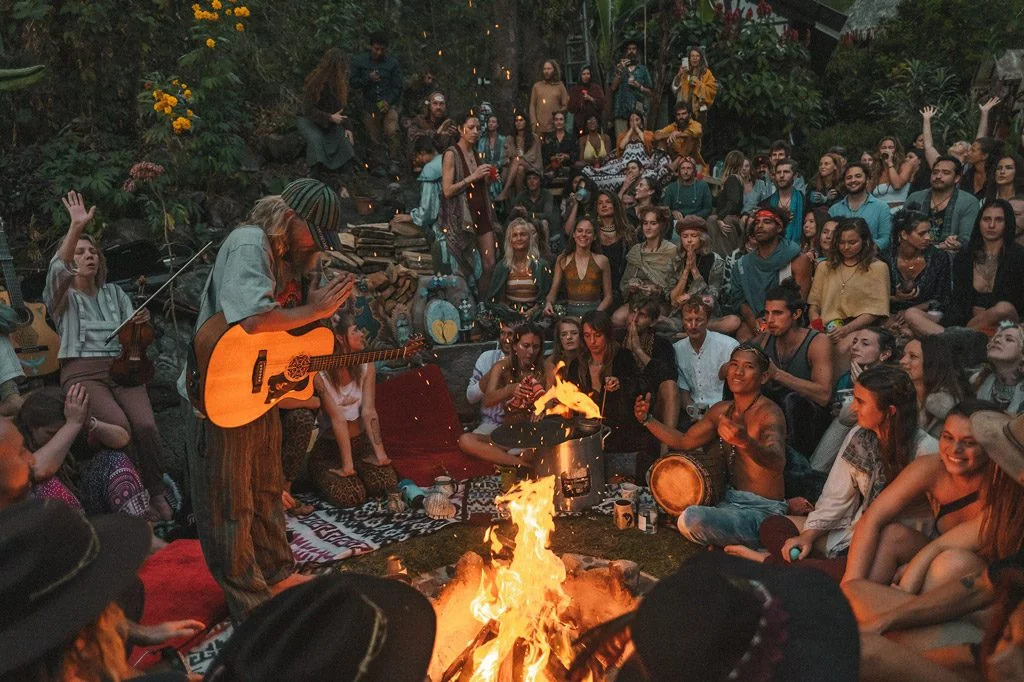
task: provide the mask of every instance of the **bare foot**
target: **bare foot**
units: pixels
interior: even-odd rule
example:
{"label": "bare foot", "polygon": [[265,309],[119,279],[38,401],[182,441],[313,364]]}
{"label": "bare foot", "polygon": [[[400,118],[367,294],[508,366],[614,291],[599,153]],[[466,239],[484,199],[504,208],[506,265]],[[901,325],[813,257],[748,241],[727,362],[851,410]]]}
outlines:
{"label": "bare foot", "polygon": [[286,511],[290,510],[298,506],[298,502],[294,498],[288,490],[282,490],[281,497],[283,506]]}
{"label": "bare foot", "polygon": [[380,467],[389,465],[393,462],[387,457],[379,458],[375,456],[372,458],[364,458],[363,461],[369,464]]}
{"label": "bare foot", "polygon": [[752,549],[743,545],[728,545],[723,548],[724,552],[730,555],[739,557],[761,563],[770,556],[768,552],[761,551]]}
{"label": "bare foot", "polygon": [[286,590],[314,579],[317,576],[294,573],[283,580],[270,586],[270,590],[273,595],[277,595]]}
{"label": "bare foot", "polygon": [[329,469],[328,472],[343,478],[348,477],[354,476],[357,474],[353,466],[348,468],[337,468]]}

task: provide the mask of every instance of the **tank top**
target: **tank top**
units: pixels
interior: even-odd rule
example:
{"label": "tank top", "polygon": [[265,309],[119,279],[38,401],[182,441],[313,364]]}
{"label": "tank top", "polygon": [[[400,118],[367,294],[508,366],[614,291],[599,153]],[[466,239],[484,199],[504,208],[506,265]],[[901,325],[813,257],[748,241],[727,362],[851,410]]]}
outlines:
{"label": "tank top", "polygon": [[602,297],[602,273],[592,254],[588,257],[586,274],[580,278],[574,254],[570,254],[569,258],[565,259],[563,266],[564,281],[568,300],[576,302],[587,302],[600,301]]}
{"label": "tank top", "polygon": [[506,295],[509,301],[513,303],[526,304],[531,304],[535,303],[538,297],[538,289],[536,279],[531,276],[528,267],[525,273],[517,272],[514,268],[510,270],[509,277],[506,284]]}
{"label": "tank top", "polygon": [[583,161],[591,161],[606,158],[608,154],[606,148],[603,137],[599,137],[600,143],[600,149],[595,150],[588,135],[585,142],[583,157]]}
{"label": "tank top", "polygon": [[806,337],[788,362],[784,364],[779,359],[776,349],[776,337],[770,335],[765,344],[764,351],[776,366],[798,378],[811,381],[812,375],[811,368],[808,358],[808,349],[811,342],[818,332],[814,330],[808,330]]}
{"label": "tank top", "polygon": [[[363,396],[360,377],[360,380],[354,380],[343,386],[334,388],[337,394],[336,405],[341,408],[342,414],[347,421],[355,421],[360,418],[361,407]],[[328,373],[321,371],[320,375],[323,381],[328,382],[333,381]]]}

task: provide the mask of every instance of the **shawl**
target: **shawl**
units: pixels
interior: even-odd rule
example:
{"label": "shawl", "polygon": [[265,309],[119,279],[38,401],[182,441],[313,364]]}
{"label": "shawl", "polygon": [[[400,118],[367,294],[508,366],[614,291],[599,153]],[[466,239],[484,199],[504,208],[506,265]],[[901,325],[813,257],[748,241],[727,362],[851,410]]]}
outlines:
{"label": "shawl", "polygon": [[768,289],[778,283],[778,275],[801,252],[798,245],[783,239],[772,253],[765,260],[754,251],[747,253],[736,262],[732,285],[740,289],[743,297],[741,302],[746,302],[757,316],[764,312],[764,298]]}
{"label": "shawl", "polygon": [[669,290],[676,284],[672,280],[672,275],[676,268],[677,249],[673,243],[663,239],[657,252],[643,252],[643,244],[636,244],[628,252],[626,258],[626,269],[620,285],[625,286],[629,279],[636,278],[653,284],[665,291]]}
{"label": "shawl", "polygon": [[860,491],[863,498],[861,507],[866,509],[882,491],[889,482],[879,450],[880,445],[875,433],[868,429],[860,428],[850,439],[841,456],[852,468],[867,476],[868,489]]}

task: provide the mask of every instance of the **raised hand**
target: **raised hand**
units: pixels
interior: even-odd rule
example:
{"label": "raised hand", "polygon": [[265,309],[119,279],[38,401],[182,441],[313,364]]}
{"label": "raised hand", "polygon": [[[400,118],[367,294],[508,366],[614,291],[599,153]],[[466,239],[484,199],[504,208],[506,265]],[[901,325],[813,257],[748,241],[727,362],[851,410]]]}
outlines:
{"label": "raised hand", "polygon": [[930,121],[939,110],[934,106],[928,105],[921,109],[920,113],[923,119]]}
{"label": "raised hand", "polygon": [[989,111],[996,106],[1002,101],[1000,97],[990,97],[987,101],[978,105],[980,111],[984,113]]}
{"label": "raised hand", "polygon": [[81,194],[73,190],[68,193],[66,197],[62,198],[62,202],[69,213],[72,229],[80,228],[87,224],[93,219],[95,212],[95,205],[86,211],[84,199]]}
{"label": "raised hand", "polygon": [[70,387],[65,398],[64,409],[65,420],[69,423],[80,426],[84,424],[88,415],[89,400],[85,388],[80,384],[76,383]]}

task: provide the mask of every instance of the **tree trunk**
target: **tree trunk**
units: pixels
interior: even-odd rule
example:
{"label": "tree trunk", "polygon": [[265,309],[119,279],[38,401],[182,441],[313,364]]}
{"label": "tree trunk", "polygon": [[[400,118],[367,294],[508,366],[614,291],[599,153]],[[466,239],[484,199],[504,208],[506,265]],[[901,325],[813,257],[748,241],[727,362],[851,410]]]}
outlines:
{"label": "tree trunk", "polygon": [[661,108],[664,91],[667,83],[674,76],[671,72],[671,60],[669,54],[670,35],[672,23],[674,19],[672,9],[674,5],[673,0],[659,0],[658,23],[660,32],[657,69],[653,72],[653,90],[647,124],[648,129],[653,129],[657,124]]}
{"label": "tree trunk", "polygon": [[519,89],[520,78],[518,60],[519,29],[518,24],[518,0],[495,0],[494,6],[496,22],[501,26],[495,32],[494,54],[492,68],[492,78],[494,97],[493,105],[501,121],[510,128]]}

